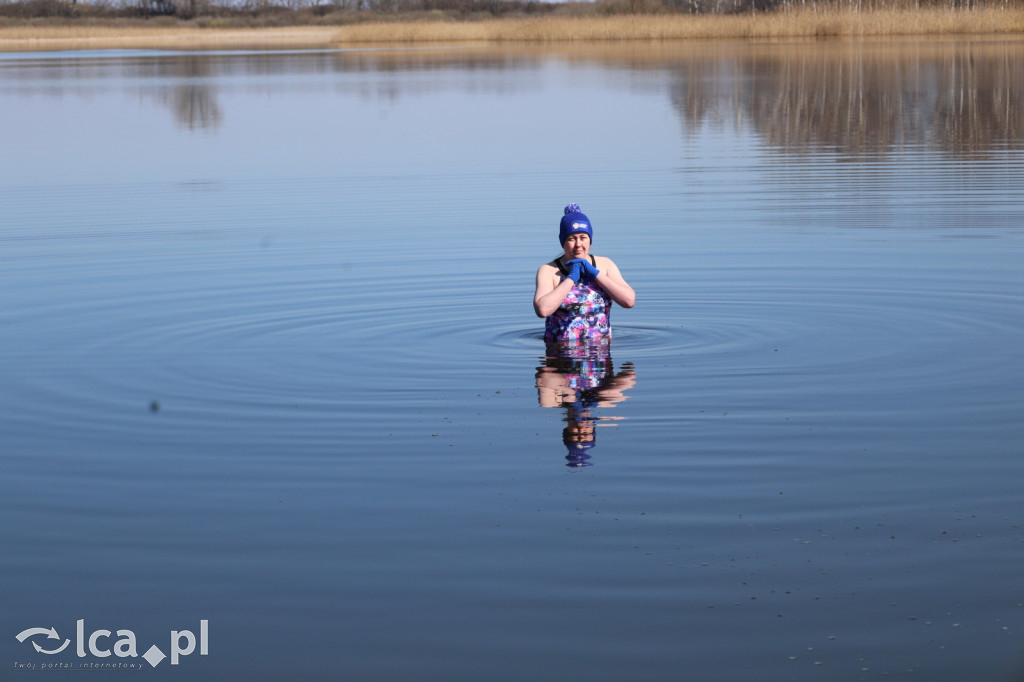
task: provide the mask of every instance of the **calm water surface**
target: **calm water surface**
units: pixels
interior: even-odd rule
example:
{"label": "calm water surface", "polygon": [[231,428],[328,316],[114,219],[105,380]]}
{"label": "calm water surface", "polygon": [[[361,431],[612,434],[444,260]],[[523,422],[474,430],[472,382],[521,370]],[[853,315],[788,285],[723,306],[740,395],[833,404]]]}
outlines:
{"label": "calm water surface", "polygon": [[[152,679],[225,680],[1020,680],[1024,672],[1024,42],[721,45],[528,51],[487,49],[206,54],[117,52],[0,55],[0,377],[0,586],[0,680],[37,679],[26,667],[67,666],[41,676],[58,678],[89,664],[136,664]],[[558,253],[557,223],[564,203],[578,201],[595,225],[594,253],[613,257],[639,295],[634,310],[615,310],[611,363],[591,367],[547,361],[531,305],[535,268]],[[197,642],[193,653],[151,664],[141,654],[188,650],[187,629]]]}

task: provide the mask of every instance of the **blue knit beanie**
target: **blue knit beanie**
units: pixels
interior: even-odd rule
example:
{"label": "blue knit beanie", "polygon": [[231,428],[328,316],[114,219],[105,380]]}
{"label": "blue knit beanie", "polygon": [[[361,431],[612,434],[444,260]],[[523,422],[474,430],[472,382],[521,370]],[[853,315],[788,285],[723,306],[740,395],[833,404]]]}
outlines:
{"label": "blue knit beanie", "polygon": [[564,242],[569,235],[579,233],[586,233],[592,242],[593,239],[593,233],[591,224],[589,218],[581,212],[579,204],[571,203],[564,208],[564,214],[560,221],[559,236],[559,242],[564,245]]}

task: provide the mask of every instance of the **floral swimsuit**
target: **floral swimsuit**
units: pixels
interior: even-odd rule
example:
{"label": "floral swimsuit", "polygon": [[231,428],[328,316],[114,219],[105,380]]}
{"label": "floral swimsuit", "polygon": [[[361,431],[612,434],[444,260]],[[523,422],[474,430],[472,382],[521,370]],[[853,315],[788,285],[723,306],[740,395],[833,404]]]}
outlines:
{"label": "floral swimsuit", "polygon": [[[611,338],[610,311],[612,302],[609,295],[594,282],[582,280],[575,284],[558,309],[546,319],[544,339],[547,344],[557,344],[559,351],[569,351],[574,355],[581,351],[588,355],[609,347]],[[557,258],[556,263],[564,277],[569,273]],[[591,262],[597,265],[594,257],[590,256]]]}

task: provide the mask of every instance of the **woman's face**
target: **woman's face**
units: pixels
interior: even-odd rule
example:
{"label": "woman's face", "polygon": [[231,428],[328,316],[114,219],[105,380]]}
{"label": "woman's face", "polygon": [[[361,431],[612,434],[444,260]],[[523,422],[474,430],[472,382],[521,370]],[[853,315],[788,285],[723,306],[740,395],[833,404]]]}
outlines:
{"label": "woman's face", "polygon": [[590,236],[583,232],[570,235],[564,241],[563,246],[566,258],[568,260],[587,257],[589,251],[590,241]]}

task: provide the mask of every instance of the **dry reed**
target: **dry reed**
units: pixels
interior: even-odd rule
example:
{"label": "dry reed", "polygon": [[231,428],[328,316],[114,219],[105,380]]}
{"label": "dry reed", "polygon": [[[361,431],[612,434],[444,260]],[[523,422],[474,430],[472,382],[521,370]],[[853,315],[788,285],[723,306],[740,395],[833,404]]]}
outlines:
{"label": "dry reed", "polygon": [[1024,9],[1004,9],[949,10],[936,8],[899,10],[852,10],[809,8],[758,14],[726,15],[623,15],[604,17],[511,18],[469,22],[426,21],[422,22],[370,23],[348,26],[339,30],[337,44],[419,44],[475,42],[538,42],[653,41],[707,39],[773,39],[778,38],[993,34],[1024,34]]}
{"label": "dry reed", "polygon": [[34,51],[100,49],[157,49],[180,50],[237,49],[270,49],[329,48],[338,35],[335,27],[300,27],[236,29],[201,28],[188,26],[153,27],[149,26],[85,25],[66,24],[42,26],[25,25],[0,27],[0,51]]}
{"label": "dry reed", "polygon": [[205,49],[316,48],[374,45],[457,44],[478,43],[529,43],[540,44],[627,41],[679,41],[701,39],[773,39],[827,37],[859,37],[967,35],[1024,35],[1024,9],[998,8],[955,10],[934,8],[877,10],[845,10],[812,7],[767,13],[735,15],[631,15],[567,17],[508,18],[476,21],[417,21],[367,22],[342,27],[304,26],[269,28],[220,28],[179,25],[158,26],[82,24],[44,25],[25,24],[0,26],[0,51],[132,48],[195,50]]}

